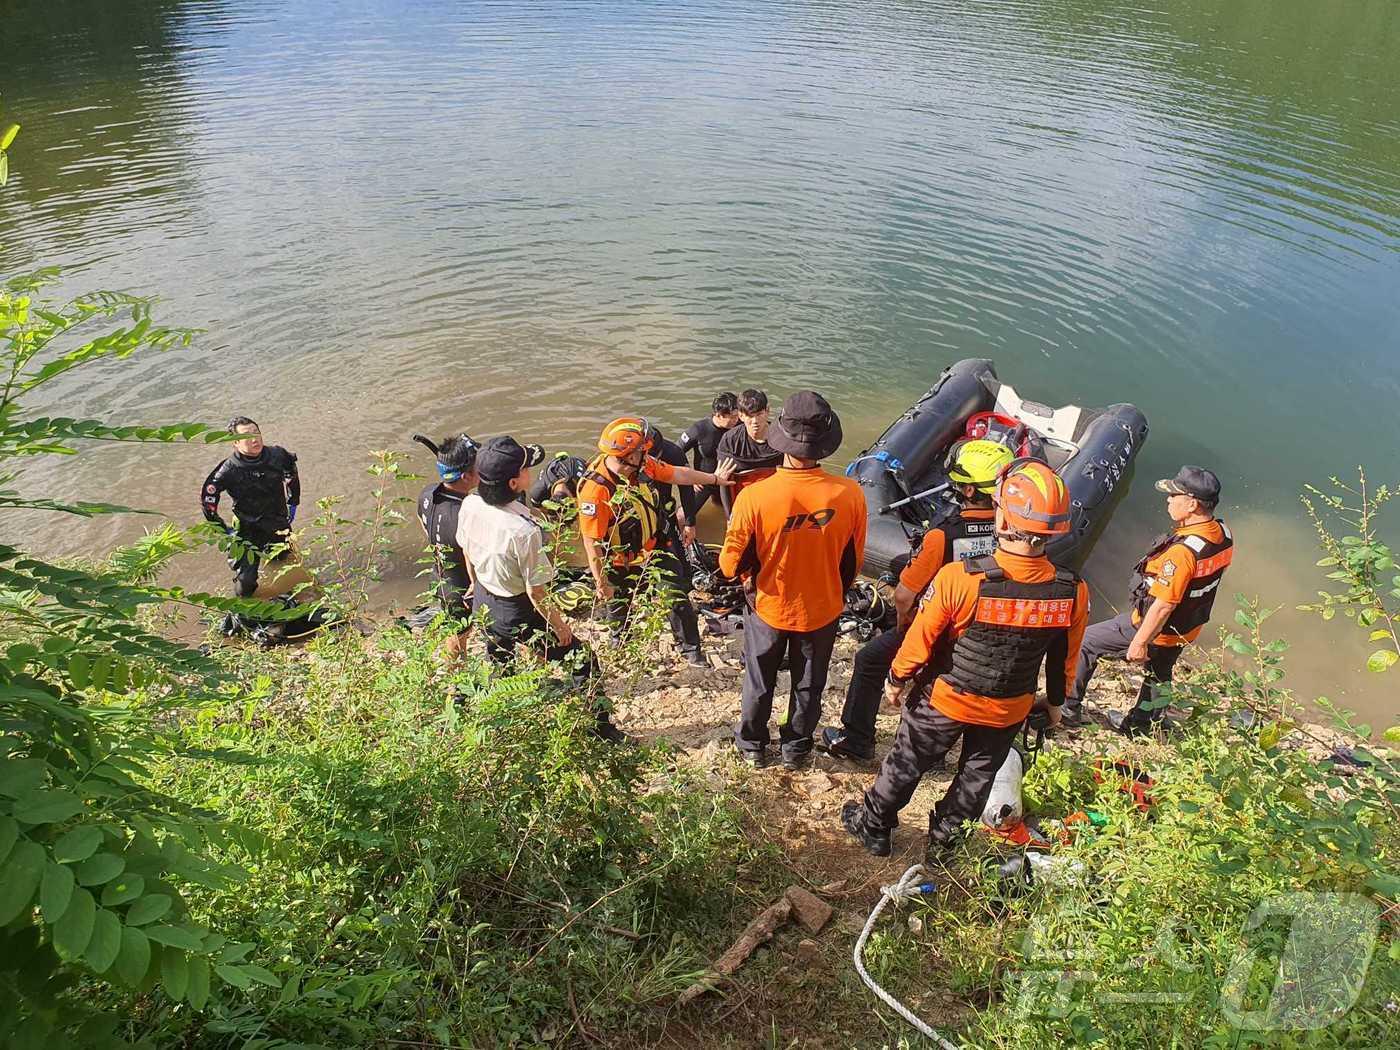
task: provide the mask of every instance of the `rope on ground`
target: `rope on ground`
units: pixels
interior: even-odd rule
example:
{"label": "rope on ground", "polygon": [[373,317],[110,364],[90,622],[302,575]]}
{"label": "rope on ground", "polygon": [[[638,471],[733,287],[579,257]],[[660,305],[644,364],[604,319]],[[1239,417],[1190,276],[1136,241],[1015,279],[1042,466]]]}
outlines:
{"label": "rope on ground", "polygon": [[917,864],[908,868],[896,884],[881,887],[881,894],[856,942],[853,959],[857,972],[865,984],[885,1003],[925,1036],[933,1041],[943,1050],[960,1050],[957,1046],[945,1040],[934,1030],[900,1002],[878,985],[865,968],[862,957],[865,945],[882,910],[889,902],[921,896],[926,890],[917,882],[924,872],[923,866]]}

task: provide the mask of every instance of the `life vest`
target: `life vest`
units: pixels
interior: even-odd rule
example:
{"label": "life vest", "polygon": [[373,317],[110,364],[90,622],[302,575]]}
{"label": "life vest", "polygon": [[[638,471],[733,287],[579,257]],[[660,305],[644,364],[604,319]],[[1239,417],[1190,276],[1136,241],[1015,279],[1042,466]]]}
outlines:
{"label": "life vest", "polygon": [[1233,537],[1225,523],[1216,519],[1221,526],[1222,538],[1218,543],[1199,535],[1170,532],[1157,537],[1148,551],[1135,567],[1132,588],[1132,602],[1139,616],[1145,616],[1154,601],[1149,591],[1157,578],[1147,574],[1147,564],[1176,544],[1184,545],[1195,554],[1196,566],[1187,594],[1174,610],[1161,633],[1184,636],[1208,623],[1220,582],[1233,556]]}
{"label": "life vest", "polygon": [[1042,661],[1055,639],[1065,637],[1073,618],[1079,578],[1069,570],[1057,569],[1053,580],[1037,583],[1011,581],[992,556],[982,556],[967,562],[967,572],[982,574],[974,619],[952,645],[949,668],[940,676],[961,692],[1002,700],[1035,692]]}
{"label": "life vest", "polygon": [[613,512],[613,518],[607,542],[615,556],[636,555],[655,548],[662,533],[663,516],[662,497],[657,487],[640,476],[637,483],[622,484],[606,470],[605,462],[606,456],[599,456],[588,467],[583,476],[585,480],[592,481],[603,488]]}

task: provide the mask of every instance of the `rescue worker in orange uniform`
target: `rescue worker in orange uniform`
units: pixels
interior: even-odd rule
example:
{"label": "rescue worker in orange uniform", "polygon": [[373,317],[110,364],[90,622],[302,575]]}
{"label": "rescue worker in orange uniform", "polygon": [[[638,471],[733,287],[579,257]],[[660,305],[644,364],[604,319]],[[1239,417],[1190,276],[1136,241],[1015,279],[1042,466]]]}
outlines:
{"label": "rescue worker in orange uniform", "polygon": [[655,557],[670,598],[670,624],[678,646],[686,660],[694,666],[708,666],[702,655],[698,619],[689,598],[688,572],[667,541],[674,522],[663,505],[663,496],[657,485],[730,485],[734,463],[723,459],[712,473],[669,464],[649,455],[652,443],[651,426],[641,417],[620,417],[604,427],[598,443],[599,454],[588,466],[577,488],[578,520],[589,569],[594,579],[597,599],[603,604],[605,618],[620,630],[626,622],[630,595],[641,578],[643,566]]}
{"label": "rescue worker in orange uniform", "polygon": [[1167,495],[1167,512],[1173,522],[1173,530],[1156,538],[1134,571],[1130,611],[1091,626],[1086,633],[1065,714],[1068,725],[1084,724],[1083,693],[1099,662],[1104,656],[1124,656],[1127,660],[1146,665],[1146,674],[1134,707],[1128,713],[1111,712],[1108,719],[1114,728],[1130,736],[1149,730],[1163,718],[1165,705],[1159,700],[1157,686],[1171,683],[1174,667],[1184,647],[1196,639],[1209,620],[1218,588],[1233,556],[1233,537],[1224,523],[1215,516],[1221,489],[1218,476],[1203,467],[1184,465],[1174,478],[1156,481],[1156,489]]}
{"label": "rescue worker in orange uniform", "polygon": [[[1046,718],[1053,725],[1073,679],[1088,612],[1088,590],[1072,571],[1057,569],[1045,555],[1046,540],[1071,528],[1071,500],[1062,479],[1042,461],[1019,459],[1008,465],[995,492],[997,549],[993,555],[949,563],[939,571],[894,660],[885,689],[886,702],[897,707],[913,685],[894,743],[862,803],[848,802],[840,814],[843,825],[872,855],[890,855],[890,833],[926,771],[938,764],[961,737],[963,747],[954,780],[929,817],[929,849],[947,848],[955,841],[963,822],[978,817],[987,803],[995,776],[1035,703],[1038,674],[1043,662],[1047,670]],[[937,670],[930,694],[923,687]]]}
{"label": "rescue worker in orange uniform", "polygon": [[757,768],[767,764],[768,726],[779,669],[786,657],[792,679],[787,716],[780,728],[781,762],[792,771],[809,765],[830,661],[846,591],[856,579],[863,561],[867,519],[864,495],[856,481],[822,471],[819,461],[835,452],[843,440],[840,421],[827,402],[817,393],[803,390],[788,397],[778,422],[768,431],[767,442],[784,457],[775,474],[744,488],[735,499],[718,565],[724,576],[745,578],[747,607],[744,619],[744,671],[741,718],[735,730],[735,743],[742,759]]}
{"label": "rescue worker in orange uniform", "polygon": [[1001,472],[1014,457],[1008,447],[989,440],[963,441],[954,451],[946,473],[959,498],[958,510],[925,532],[900,574],[894,595],[896,626],[867,642],[856,654],[843,712],[841,729],[823,729],[816,745],[834,756],[860,761],[872,758],[877,717],[887,673],[916,610],[917,605],[938,572],[947,562],[990,554],[995,550],[993,494]]}

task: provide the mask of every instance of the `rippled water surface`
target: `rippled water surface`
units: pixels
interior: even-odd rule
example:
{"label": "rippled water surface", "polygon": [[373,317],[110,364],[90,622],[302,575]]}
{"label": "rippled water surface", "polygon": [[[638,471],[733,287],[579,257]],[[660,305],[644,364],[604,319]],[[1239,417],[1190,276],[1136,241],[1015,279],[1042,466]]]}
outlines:
{"label": "rippled water surface", "polygon": [[[153,422],[248,413],[300,454],[309,494],[361,492],[364,449],[406,446],[411,431],[512,432],[557,447],[579,448],[609,415],[642,410],[675,429],[699,416],[716,388],[817,386],[844,414],[850,456],[959,356],[993,356],[1002,375],[1042,401],[1137,402],[1153,422],[1137,483],[1090,567],[1101,613],[1122,597],[1127,562],[1161,521],[1159,499],[1144,482],[1191,460],[1216,467],[1242,544],[1231,583],[1288,606],[1314,589],[1310,533],[1296,511],[1300,485],[1365,462],[1378,477],[1400,475],[1400,87],[1400,7],[1391,0],[1059,0],[691,3],[231,2],[19,0],[0,12],[0,84],[7,116],[24,123],[0,206],[4,272],[61,263],[71,288],[121,288],[160,294],[163,319],[207,328],[198,349],[85,373],[46,410]],[[119,448],[27,472],[30,489],[135,502],[191,518],[208,451]],[[5,525],[55,553],[92,552],[140,527],[129,522],[51,524],[20,517]],[[1355,677],[1314,673],[1297,679],[1384,714],[1397,704]],[[1310,627],[1300,664],[1356,656],[1349,635]]]}

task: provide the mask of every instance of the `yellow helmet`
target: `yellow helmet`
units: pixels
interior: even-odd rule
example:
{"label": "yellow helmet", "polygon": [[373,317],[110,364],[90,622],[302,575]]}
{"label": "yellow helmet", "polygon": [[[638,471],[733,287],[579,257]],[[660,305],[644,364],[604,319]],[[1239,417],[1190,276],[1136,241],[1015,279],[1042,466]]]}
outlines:
{"label": "yellow helmet", "polygon": [[1000,443],[983,439],[965,441],[955,452],[954,461],[948,470],[948,478],[956,484],[975,486],[978,491],[988,495],[993,493],[1001,473],[1013,459],[1012,451]]}

